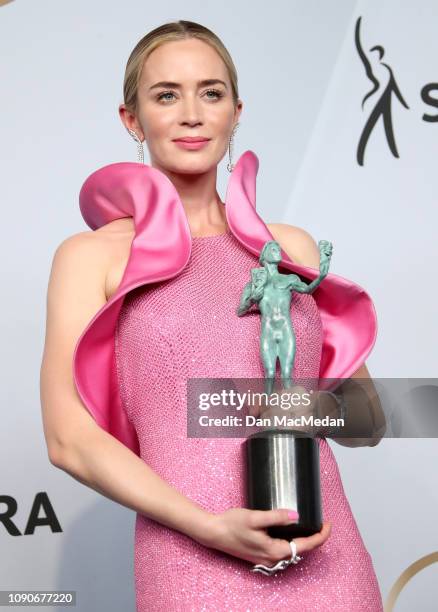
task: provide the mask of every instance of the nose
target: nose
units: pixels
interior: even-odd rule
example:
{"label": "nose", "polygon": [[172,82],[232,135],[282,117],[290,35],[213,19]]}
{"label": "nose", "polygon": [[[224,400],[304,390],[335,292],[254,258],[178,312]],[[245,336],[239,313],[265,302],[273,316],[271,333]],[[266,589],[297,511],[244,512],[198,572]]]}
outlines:
{"label": "nose", "polygon": [[196,98],[189,96],[185,100],[181,106],[181,125],[197,126],[203,123],[201,114],[200,103]]}

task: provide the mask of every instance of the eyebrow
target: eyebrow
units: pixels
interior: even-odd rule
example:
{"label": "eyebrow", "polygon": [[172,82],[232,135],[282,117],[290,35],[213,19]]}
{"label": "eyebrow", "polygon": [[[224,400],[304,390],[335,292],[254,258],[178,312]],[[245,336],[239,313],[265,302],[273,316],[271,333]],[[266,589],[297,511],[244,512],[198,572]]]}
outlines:
{"label": "eyebrow", "polygon": [[[149,88],[149,90],[162,87],[167,87],[180,88],[181,84],[175,82],[167,81],[160,81]],[[227,87],[225,82],[219,79],[207,79],[196,82],[199,87],[217,84],[219,83],[224,85],[226,89]]]}

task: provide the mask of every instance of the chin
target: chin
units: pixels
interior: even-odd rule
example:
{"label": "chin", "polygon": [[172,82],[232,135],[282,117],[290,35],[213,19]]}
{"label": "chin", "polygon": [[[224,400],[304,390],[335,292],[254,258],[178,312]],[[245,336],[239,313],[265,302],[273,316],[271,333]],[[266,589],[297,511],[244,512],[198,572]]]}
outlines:
{"label": "chin", "polygon": [[200,156],[195,158],[195,154],[191,158],[190,156],[191,151],[188,155],[184,153],[177,158],[176,160],[174,155],[172,162],[173,172],[181,174],[198,174],[205,173],[209,171],[218,164],[217,160],[210,155],[208,156]]}

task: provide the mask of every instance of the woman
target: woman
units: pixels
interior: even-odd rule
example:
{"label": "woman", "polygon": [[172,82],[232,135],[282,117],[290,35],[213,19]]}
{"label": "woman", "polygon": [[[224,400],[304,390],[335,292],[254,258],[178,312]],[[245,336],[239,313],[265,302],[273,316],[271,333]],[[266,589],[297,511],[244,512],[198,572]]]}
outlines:
{"label": "woman", "polygon": [[[373,567],[346,499],[334,456],[325,439],[320,440],[324,524],[320,533],[294,540],[301,561],[270,577],[248,571],[254,563],[270,565],[292,556],[288,541],[268,537],[266,527],[290,523],[298,517],[289,509],[255,511],[244,508],[242,440],[187,438],[186,380],[198,377],[264,377],[259,352],[259,315],[253,313],[239,319],[235,313],[242,289],[265,241],[274,236],[286,253],[289,268],[315,277],[320,255],[313,239],[304,230],[280,224],[265,225],[254,210],[257,158],[248,150],[232,169],[224,206],[216,190],[217,165],[230,147],[242,109],[234,65],[222,42],[209,30],[194,22],[181,21],[156,28],[139,42],[128,59],[120,118],[137,143],[147,142],[152,166],[123,162],[104,167],[88,177],[80,193],[81,211],[92,232],[83,232],[65,240],[56,250],[49,283],[47,329],[41,376],[43,419],[50,461],[86,485],[137,512],[135,550],[137,610],[283,610],[296,603],[300,609],[360,611],[383,609]],[[319,310],[315,296],[301,294],[294,297],[293,319],[297,342],[294,376],[332,375],[331,363],[337,361],[336,376],[367,374],[361,355],[368,354],[375,339],[373,313],[368,296],[352,283],[329,275],[320,288],[325,307]],[[347,340],[344,353],[352,358],[327,360],[323,330],[330,301],[336,293],[347,309],[362,308],[370,323]],[[349,287],[349,305],[342,295],[343,283]],[[200,145],[186,142],[193,137],[205,139]],[[352,328],[345,324],[343,339]]]}

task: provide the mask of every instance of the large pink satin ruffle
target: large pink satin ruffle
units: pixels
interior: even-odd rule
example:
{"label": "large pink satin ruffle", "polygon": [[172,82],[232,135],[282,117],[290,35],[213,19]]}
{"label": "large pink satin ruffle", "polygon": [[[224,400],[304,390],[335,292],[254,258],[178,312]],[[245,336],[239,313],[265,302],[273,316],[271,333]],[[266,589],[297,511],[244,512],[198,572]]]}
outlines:
{"label": "large pink satin ruffle", "polygon": [[[81,213],[88,226],[94,230],[118,218],[134,217],[135,233],[128,261],[120,285],[109,301],[95,314],[78,339],[73,356],[74,381],[81,399],[98,424],[139,455],[139,447],[136,432],[128,420],[120,399],[115,365],[114,338],[116,323],[124,297],[130,290],[143,284],[166,280],[180,273],[189,261],[191,250],[191,233],[184,207],[172,182],[163,172],[146,164],[131,162],[120,162],[105,166],[92,173],[83,184],[79,197]],[[377,318],[372,300],[363,288],[351,281],[330,272],[312,295],[319,307],[323,329],[323,344],[320,371],[320,378],[334,379],[347,378],[357,371],[372,350],[377,334]],[[226,218],[233,234],[250,252],[259,255],[266,241],[275,239],[256,211],[256,180],[259,164],[257,156],[249,149],[240,156],[229,178],[225,201]],[[279,265],[311,281],[319,275],[319,270],[294,263],[282,249],[282,261]],[[333,384],[321,382],[320,388],[332,388]]]}

